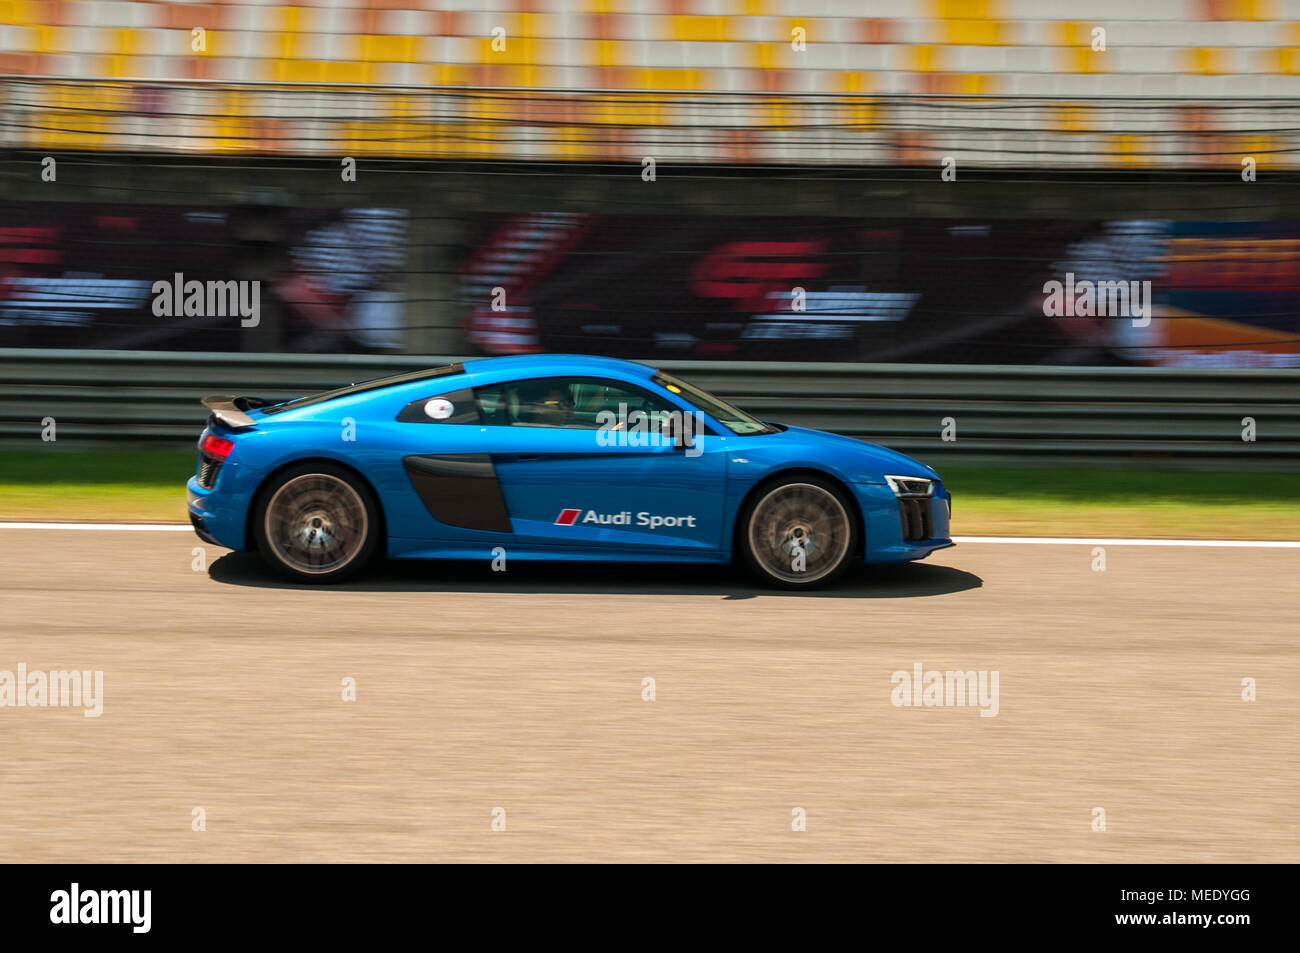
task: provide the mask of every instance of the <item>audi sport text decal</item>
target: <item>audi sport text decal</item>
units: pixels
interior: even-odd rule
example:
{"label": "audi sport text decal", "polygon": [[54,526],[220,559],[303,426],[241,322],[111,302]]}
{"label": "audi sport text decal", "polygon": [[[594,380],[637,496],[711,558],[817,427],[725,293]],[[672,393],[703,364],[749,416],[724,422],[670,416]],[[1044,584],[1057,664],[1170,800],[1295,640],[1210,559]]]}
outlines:
{"label": "audi sport text decal", "polygon": [[630,510],[617,513],[603,513],[593,510],[584,511],[576,508],[564,508],[555,521],[555,525],[570,526],[576,523],[621,526],[635,525],[655,529],[661,527],[696,527],[696,515],[673,516],[662,516],[643,511],[633,515]]}

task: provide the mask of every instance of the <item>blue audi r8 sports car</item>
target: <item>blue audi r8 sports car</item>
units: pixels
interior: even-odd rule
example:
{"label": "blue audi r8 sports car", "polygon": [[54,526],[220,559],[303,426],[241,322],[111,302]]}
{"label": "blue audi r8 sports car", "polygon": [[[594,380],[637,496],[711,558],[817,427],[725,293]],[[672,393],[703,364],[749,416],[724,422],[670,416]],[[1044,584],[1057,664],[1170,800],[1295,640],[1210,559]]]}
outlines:
{"label": "blue audi r8 sports car", "polygon": [[712,563],[740,560],[769,585],[795,589],[827,584],[856,562],[883,563],[919,559],[952,543],[949,537],[950,497],[935,470],[896,452],[847,437],[757,419],[703,390],[649,366],[617,359],[564,355],[531,355],[473,360],[356,384],[328,392],[274,403],[254,397],[222,396],[203,399],[211,414],[200,438],[198,467],[187,486],[190,520],[203,541],[237,550],[257,549],[271,566],[297,581],[335,582],[356,573],[381,551],[391,558],[594,560]]}

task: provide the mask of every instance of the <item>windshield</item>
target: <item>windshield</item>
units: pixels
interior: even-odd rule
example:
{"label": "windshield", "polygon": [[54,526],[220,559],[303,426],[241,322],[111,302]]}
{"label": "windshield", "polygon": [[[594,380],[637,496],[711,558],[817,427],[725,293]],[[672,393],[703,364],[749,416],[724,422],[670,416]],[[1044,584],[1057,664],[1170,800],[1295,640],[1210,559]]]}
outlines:
{"label": "windshield", "polygon": [[776,428],[764,423],[713,395],[693,385],[659,370],[653,375],[652,380],[675,394],[679,394],[697,407],[710,415],[737,435],[747,435],[779,432]]}

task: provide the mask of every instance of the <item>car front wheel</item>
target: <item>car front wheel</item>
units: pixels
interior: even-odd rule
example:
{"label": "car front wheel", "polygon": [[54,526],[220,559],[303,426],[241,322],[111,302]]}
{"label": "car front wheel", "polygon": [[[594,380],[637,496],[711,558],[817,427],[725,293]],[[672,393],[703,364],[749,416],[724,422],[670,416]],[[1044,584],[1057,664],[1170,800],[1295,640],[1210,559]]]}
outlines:
{"label": "car front wheel", "polygon": [[742,512],[740,540],[742,556],[751,570],[768,584],[787,589],[813,588],[828,584],[840,576],[852,562],[856,549],[855,523],[851,515],[851,502],[833,485],[815,478],[801,476],[772,484],[762,489],[751,499]]}
{"label": "car front wheel", "polygon": [[268,564],[290,578],[301,582],[328,583],[341,581],[361,570],[371,560],[380,540],[378,510],[372,492],[348,470],[327,463],[316,462],[295,466],[281,473],[259,496],[260,504],[254,520],[256,546]]}

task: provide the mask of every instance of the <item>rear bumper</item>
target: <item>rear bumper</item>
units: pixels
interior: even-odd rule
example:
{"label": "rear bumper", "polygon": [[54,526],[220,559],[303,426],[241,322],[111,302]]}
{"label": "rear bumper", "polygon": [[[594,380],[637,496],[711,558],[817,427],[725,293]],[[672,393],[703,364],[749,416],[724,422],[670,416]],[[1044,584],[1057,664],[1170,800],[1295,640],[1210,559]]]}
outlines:
{"label": "rear bumper", "polygon": [[238,500],[199,485],[197,477],[191,477],[187,483],[187,507],[192,525],[200,539],[208,543],[236,550],[244,550],[247,543],[245,529],[246,509]]}
{"label": "rear bumper", "polygon": [[205,523],[207,519],[190,509],[189,516],[192,526],[199,538],[205,542],[216,545],[221,545],[206,529]]}

